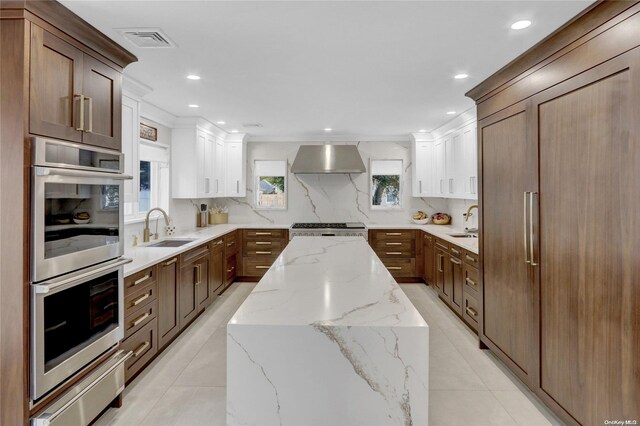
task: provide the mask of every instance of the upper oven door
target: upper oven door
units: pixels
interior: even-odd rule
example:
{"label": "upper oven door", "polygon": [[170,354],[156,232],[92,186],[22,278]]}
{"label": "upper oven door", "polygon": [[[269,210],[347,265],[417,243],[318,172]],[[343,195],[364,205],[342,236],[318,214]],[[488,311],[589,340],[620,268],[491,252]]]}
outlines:
{"label": "upper oven door", "polygon": [[123,197],[124,180],[130,178],[124,174],[64,168],[33,166],[32,171],[32,207],[31,282],[37,282],[121,256],[124,252],[123,233]]}

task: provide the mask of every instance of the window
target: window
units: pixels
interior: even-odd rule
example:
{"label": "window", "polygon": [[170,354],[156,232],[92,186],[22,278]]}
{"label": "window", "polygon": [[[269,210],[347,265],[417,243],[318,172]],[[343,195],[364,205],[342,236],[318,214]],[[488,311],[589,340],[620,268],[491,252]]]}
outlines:
{"label": "window", "polygon": [[272,161],[260,160],[256,160],[254,164],[254,172],[256,201],[256,208],[261,209],[278,209],[285,210],[287,207],[287,196],[286,192],[287,186],[287,164],[286,160]]}
{"label": "window", "polygon": [[370,168],[371,178],[370,186],[371,200],[371,209],[397,209],[401,207],[401,184],[403,169],[402,160],[371,160]]}
{"label": "window", "polygon": [[169,154],[166,146],[155,143],[148,143],[144,141],[140,141],[139,146],[138,180],[137,197],[136,201],[125,203],[125,215],[127,220],[135,219],[144,215],[152,208],[159,207],[168,212],[169,206]]}

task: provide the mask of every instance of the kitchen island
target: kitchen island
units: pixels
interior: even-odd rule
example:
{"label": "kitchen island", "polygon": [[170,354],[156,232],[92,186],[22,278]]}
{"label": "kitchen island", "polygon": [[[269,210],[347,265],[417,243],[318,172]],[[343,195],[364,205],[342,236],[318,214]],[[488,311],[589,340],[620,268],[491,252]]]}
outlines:
{"label": "kitchen island", "polygon": [[227,425],[426,425],[428,421],[428,326],[365,240],[359,237],[297,237],[292,240],[228,323],[227,328]]}

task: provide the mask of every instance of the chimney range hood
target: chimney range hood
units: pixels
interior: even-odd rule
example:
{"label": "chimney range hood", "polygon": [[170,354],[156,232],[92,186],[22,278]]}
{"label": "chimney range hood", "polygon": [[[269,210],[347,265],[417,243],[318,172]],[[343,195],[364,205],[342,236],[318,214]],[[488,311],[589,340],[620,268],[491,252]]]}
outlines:
{"label": "chimney range hood", "polygon": [[358,150],[355,145],[303,145],[300,146],[291,168],[292,172],[298,174],[329,174],[365,173],[366,169]]}

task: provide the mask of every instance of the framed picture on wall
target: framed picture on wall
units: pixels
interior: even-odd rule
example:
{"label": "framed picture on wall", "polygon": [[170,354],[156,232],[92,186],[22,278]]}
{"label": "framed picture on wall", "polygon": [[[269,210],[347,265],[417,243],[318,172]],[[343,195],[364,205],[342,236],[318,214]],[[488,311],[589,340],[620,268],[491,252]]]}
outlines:
{"label": "framed picture on wall", "polygon": [[157,129],[153,127],[140,123],[140,138],[147,140],[153,141],[157,141]]}

